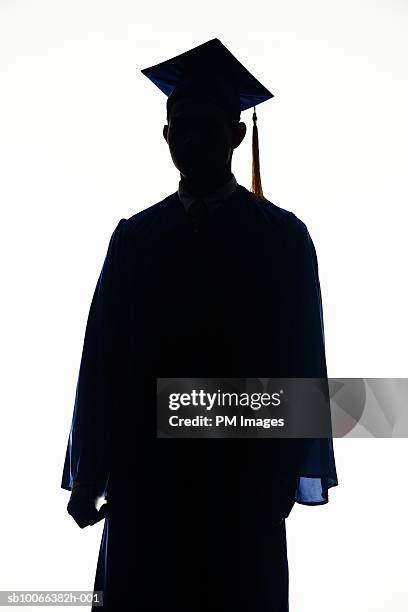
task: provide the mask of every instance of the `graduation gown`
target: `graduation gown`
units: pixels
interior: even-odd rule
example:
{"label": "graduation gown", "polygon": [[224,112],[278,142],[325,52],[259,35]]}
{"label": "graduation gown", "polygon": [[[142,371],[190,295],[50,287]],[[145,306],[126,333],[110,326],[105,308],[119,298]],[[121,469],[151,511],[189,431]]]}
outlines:
{"label": "graduation gown", "polygon": [[263,439],[203,438],[165,439],[156,437],[156,378],[161,377],[326,377],[323,317],[316,252],[307,227],[296,215],[269,202],[262,202],[240,184],[209,218],[204,231],[195,234],[177,192],[129,218],[120,220],[112,235],[90,307],[61,486],[70,491],[74,481],[95,481],[111,507],[105,522],[93,589],[104,590],[105,609],[137,609],[143,611],[243,610],[281,612],[288,611],[288,568],[284,520],[294,503],[319,504],[328,502],[328,488],[338,485],[332,439]]}

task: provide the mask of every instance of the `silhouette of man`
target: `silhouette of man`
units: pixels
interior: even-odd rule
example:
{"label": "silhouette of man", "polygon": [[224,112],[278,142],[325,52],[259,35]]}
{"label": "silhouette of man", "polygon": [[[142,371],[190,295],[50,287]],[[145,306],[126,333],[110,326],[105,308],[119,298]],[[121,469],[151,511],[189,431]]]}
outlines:
{"label": "silhouette of man", "polygon": [[[238,183],[231,169],[232,154],[245,138],[246,124],[231,117],[225,105],[193,87],[169,97],[163,135],[180,176],[178,191],[127,219],[121,219],[113,233],[90,307],[77,386],[73,419],[65,460],[62,487],[72,492],[67,510],[81,528],[106,518],[93,588],[104,592],[104,610],[131,609],[156,612],[218,611],[288,612],[288,569],[285,522],[295,502],[310,504],[328,503],[327,488],[338,485],[331,439],[159,439],[156,435],[156,383],[158,377],[326,377],[326,368],[321,299],[315,248],[305,224],[294,214],[256,196]],[[98,512],[94,503],[101,495],[108,501]]]}

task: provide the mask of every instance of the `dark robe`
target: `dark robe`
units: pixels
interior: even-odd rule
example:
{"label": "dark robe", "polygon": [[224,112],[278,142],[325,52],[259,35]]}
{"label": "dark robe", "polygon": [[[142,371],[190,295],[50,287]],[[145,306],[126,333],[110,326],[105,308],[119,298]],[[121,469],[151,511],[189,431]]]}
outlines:
{"label": "dark robe", "polygon": [[288,612],[288,573],[285,521],[294,503],[319,504],[328,502],[328,488],[338,485],[332,439],[156,438],[156,383],[158,377],[228,377],[232,378],[281,377],[326,377],[323,318],[316,251],[306,226],[297,216],[267,201],[263,203],[239,183],[236,190],[211,214],[205,227],[196,234],[177,193],[127,219],[121,219],[112,235],[89,313],[61,487],[70,491],[74,480],[96,482],[109,504],[98,561],[94,589],[104,591],[105,609],[127,609],[157,612],[217,611]]}

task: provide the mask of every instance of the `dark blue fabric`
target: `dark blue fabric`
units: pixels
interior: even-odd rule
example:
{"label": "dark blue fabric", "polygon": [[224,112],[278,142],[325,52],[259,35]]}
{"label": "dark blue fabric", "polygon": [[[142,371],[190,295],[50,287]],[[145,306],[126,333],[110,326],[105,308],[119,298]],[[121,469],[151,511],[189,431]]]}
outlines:
{"label": "dark blue fabric", "polygon": [[118,391],[121,387],[125,362],[121,306],[119,299],[121,276],[118,242],[125,220],[121,219],[111,237],[104,263],[95,288],[88,316],[80,366],[76,389],[74,409],[63,470],[62,487],[71,491],[74,481],[86,482],[91,481],[98,482],[101,494],[106,494],[106,487],[110,466],[110,453],[112,446],[112,417],[119,400]]}
{"label": "dark blue fabric", "polygon": [[[105,521],[93,590],[104,592],[104,608],[94,607],[93,612],[99,609],[165,612],[208,612],[253,611],[287,612],[289,584],[285,521],[275,525],[267,516],[267,505],[258,506],[248,496],[241,495],[240,502],[232,513],[223,494],[217,500],[212,497],[208,488],[190,490],[188,499],[180,487],[162,487],[161,500],[167,492],[173,500],[172,504],[151,504],[136,499],[125,492],[118,498],[111,497],[109,514]],[[181,498],[188,503],[182,513],[176,500]],[[256,501],[262,503],[260,496]]]}
{"label": "dark blue fabric", "polygon": [[194,81],[196,90],[200,90],[204,99],[206,93],[216,97],[232,116],[239,120],[240,112],[260,104],[275,96],[266,87],[259,82],[225,46],[218,38],[214,38],[187,51],[157,64],[141,70],[144,75],[159,89],[168,97],[167,111],[168,112],[173,101],[173,93],[178,96],[178,88],[183,89],[189,82],[189,88]]}
{"label": "dark blue fabric", "polygon": [[[306,226],[297,216],[269,202],[260,202],[240,184],[235,192],[209,217],[205,231],[195,234],[177,192],[126,220],[121,219],[111,237],[105,261],[95,289],[88,318],[61,486],[71,491],[73,481],[95,480],[111,505],[111,514],[106,518],[95,583],[104,586],[107,598],[122,597],[120,576],[127,576],[137,592],[155,591],[156,607],[147,607],[146,599],[139,609],[162,611],[191,605],[192,594],[185,582],[169,582],[170,576],[187,570],[191,585],[203,589],[202,579],[191,569],[196,565],[204,572],[222,571],[233,582],[227,594],[221,584],[205,592],[204,603],[212,596],[220,601],[239,593],[238,599],[251,601],[251,611],[287,612],[287,567],[286,544],[281,519],[288,516],[294,503],[319,504],[328,502],[328,489],[338,485],[332,439],[156,439],[156,377],[326,377],[326,369],[322,307],[315,249]],[[169,516],[181,520],[176,541],[171,534]],[[160,555],[170,555],[172,560],[157,573]],[[226,524],[227,516],[235,527],[220,532],[220,524]],[[188,556],[177,557],[177,547]],[[214,600],[207,610],[216,610]]]}

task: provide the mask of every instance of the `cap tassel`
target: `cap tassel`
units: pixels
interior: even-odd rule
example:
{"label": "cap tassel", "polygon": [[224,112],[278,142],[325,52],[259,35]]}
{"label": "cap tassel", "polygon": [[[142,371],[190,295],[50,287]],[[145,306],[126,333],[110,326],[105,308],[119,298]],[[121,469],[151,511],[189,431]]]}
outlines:
{"label": "cap tassel", "polygon": [[256,111],[254,105],[254,111],[252,116],[253,120],[252,143],[252,187],[251,191],[260,199],[266,199],[263,194],[261,182],[260,170],[259,153],[259,143],[257,123],[257,118]]}

